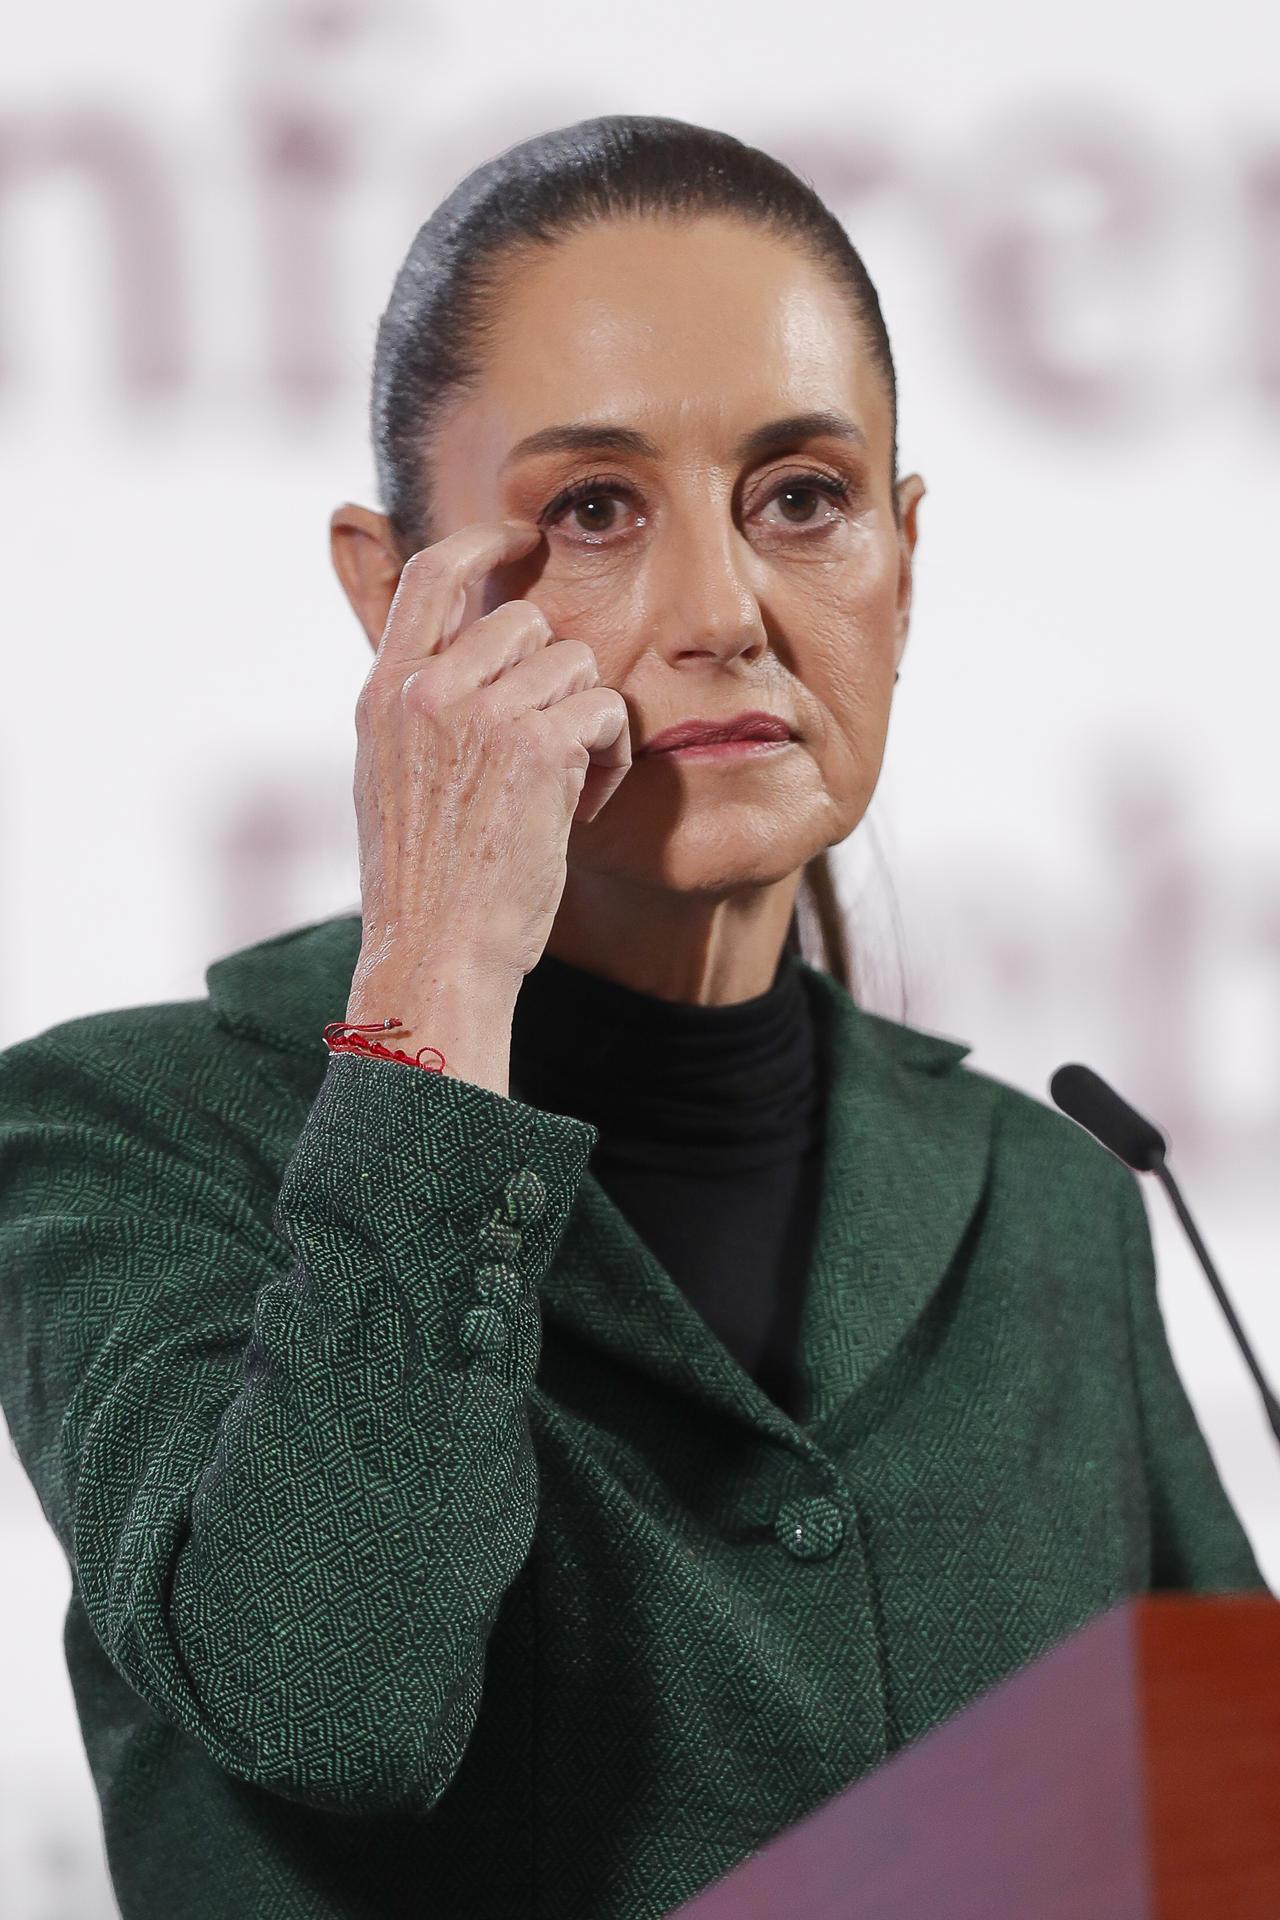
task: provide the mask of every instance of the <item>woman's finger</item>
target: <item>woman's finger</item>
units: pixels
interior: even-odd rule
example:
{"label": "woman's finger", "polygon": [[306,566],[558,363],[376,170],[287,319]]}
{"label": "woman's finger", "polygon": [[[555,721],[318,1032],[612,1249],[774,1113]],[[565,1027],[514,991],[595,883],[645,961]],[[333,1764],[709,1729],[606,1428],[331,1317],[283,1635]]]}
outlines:
{"label": "woman's finger", "polygon": [[493,569],[526,555],[543,536],[533,523],[503,522],[464,528],[412,556],[403,569],[374,662],[374,672],[380,675],[406,674],[424,658],[443,650],[456,637],[465,617],[468,590],[480,585]]}
{"label": "woman's finger", "polygon": [[595,819],[622,782],[631,766],[629,717],[623,697],[615,690],[596,686],[571,695],[555,709],[558,721],[569,726],[573,736],[589,752],[590,760],[573,816],[576,823],[589,823]]}
{"label": "woman's finger", "polygon": [[544,612],[529,601],[513,600],[469,624],[453,643],[410,675],[405,686],[420,673],[429,673],[442,699],[450,702],[506,679],[506,673],[554,645],[554,634]]}

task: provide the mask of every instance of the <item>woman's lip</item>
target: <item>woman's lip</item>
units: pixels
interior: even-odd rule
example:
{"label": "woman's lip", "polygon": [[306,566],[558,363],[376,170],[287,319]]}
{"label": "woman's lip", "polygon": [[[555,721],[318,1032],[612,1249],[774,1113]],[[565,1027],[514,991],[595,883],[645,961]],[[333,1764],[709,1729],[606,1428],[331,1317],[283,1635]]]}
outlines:
{"label": "woman's lip", "polygon": [[724,721],[692,720],[678,723],[659,732],[643,747],[642,752],[668,752],[689,747],[723,743],[788,743],[792,737],[792,730],[780,715],[758,710],[742,713]]}
{"label": "woman's lip", "polygon": [[740,738],[728,740],[695,742],[680,746],[647,750],[651,757],[684,758],[738,757],[752,754],[771,753],[794,744],[790,739],[767,740],[756,738]]}

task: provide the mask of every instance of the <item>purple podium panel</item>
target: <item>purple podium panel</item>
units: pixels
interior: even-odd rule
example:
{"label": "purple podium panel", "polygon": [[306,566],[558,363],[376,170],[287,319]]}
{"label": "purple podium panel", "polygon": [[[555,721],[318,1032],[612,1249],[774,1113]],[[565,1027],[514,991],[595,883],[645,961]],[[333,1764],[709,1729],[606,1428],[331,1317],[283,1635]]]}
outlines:
{"label": "purple podium panel", "polygon": [[1125,1605],[1096,1619],[782,1833],[678,1910],[681,1920],[1151,1920],[1133,1610]]}

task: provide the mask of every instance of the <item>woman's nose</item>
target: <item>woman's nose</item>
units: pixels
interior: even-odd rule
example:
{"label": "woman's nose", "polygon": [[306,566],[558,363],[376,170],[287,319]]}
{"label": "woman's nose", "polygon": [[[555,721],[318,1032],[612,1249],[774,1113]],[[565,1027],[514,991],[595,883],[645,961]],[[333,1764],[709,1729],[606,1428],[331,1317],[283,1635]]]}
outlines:
{"label": "woman's nose", "polygon": [[768,642],[760,604],[750,574],[751,551],[728,515],[711,515],[704,509],[699,515],[672,517],[657,543],[653,558],[654,628],[659,646],[671,659],[702,654],[725,658],[763,648]]}

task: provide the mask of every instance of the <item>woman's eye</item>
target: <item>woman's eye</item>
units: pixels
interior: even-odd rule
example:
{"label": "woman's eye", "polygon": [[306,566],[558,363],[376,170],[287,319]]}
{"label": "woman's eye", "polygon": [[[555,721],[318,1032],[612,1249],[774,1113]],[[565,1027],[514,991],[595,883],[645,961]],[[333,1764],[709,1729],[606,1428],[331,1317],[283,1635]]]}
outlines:
{"label": "woman's eye", "polygon": [[794,523],[802,523],[813,518],[823,502],[823,498],[814,487],[793,487],[785,489],[775,498],[784,518]]}
{"label": "woman's eye", "polygon": [[578,500],[571,509],[572,517],[585,532],[598,534],[609,531],[615,523],[618,515],[618,502],[615,496],[603,493],[596,493]]}
{"label": "woman's eye", "polygon": [[628,524],[641,524],[643,517],[631,496],[616,485],[602,482],[588,482],[567,490],[550,503],[541,517],[541,524],[558,528],[570,537],[596,543],[622,532]]}
{"label": "woman's eye", "polygon": [[847,496],[847,488],[837,481],[798,480],[779,487],[769,496],[759,517],[768,525],[786,524],[799,527],[822,525],[838,517],[839,502]]}

